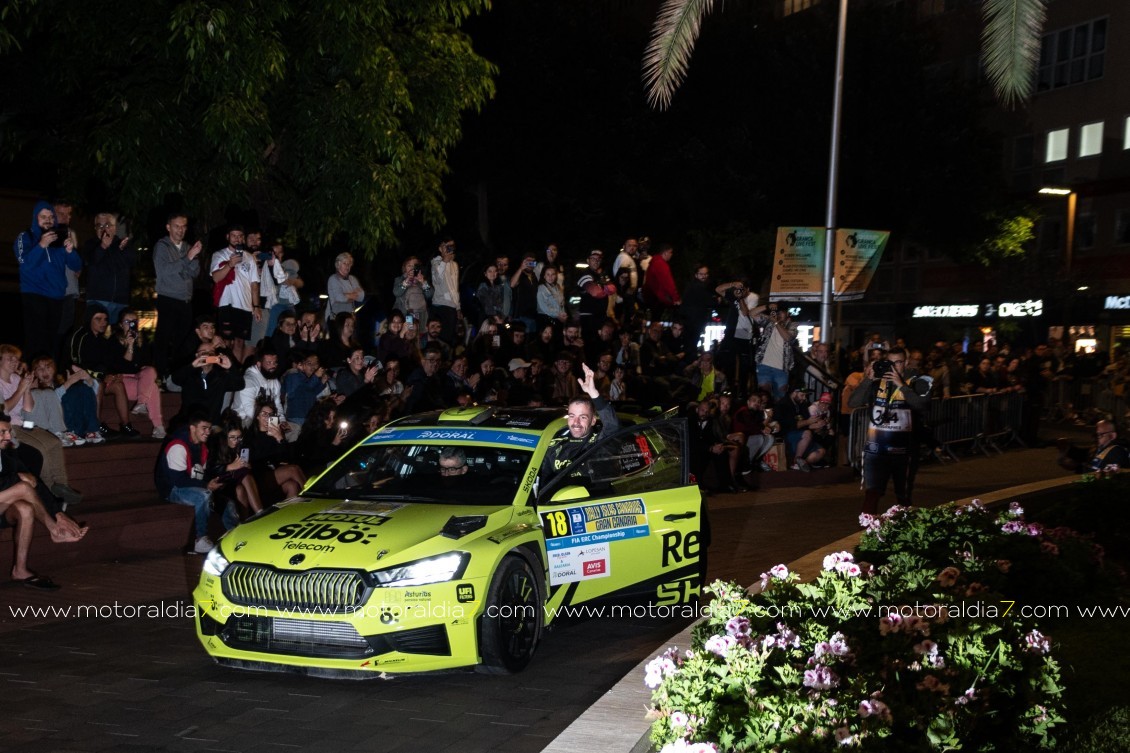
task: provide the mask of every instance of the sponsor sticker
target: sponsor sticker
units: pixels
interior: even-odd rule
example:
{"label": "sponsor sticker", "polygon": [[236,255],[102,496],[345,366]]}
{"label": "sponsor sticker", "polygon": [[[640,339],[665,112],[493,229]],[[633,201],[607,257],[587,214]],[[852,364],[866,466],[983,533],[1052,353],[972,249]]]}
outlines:
{"label": "sponsor sticker", "polygon": [[551,550],[590,545],[596,543],[624,540],[649,536],[649,529],[645,505],[642,498],[604,502],[541,513],[545,532],[547,549]]}
{"label": "sponsor sticker", "polygon": [[473,602],[475,599],[475,590],[473,584],[457,584],[456,593],[457,602],[464,603]]}
{"label": "sponsor sticker", "polygon": [[550,564],[550,584],[556,585],[610,576],[610,549],[607,543],[560,549],[549,552]]}
{"label": "sponsor sticker", "polygon": [[442,428],[400,429],[379,432],[365,440],[364,444],[368,445],[392,443],[408,443],[428,441],[495,444],[532,449],[537,446],[540,439],[540,433],[525,434],[517,431],[468,427]]}

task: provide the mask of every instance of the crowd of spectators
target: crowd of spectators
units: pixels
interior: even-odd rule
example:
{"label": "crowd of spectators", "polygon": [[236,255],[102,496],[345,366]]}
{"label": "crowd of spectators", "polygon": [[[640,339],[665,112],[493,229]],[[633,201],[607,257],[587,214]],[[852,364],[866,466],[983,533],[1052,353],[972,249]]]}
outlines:
{"label": "crowd of spectators", "polygon": [[[924,350],[874,336],[855,350],[835,352],[819,341],[802,353],[788,301],[762,302],[747,278],[713,280],[708,264],[694,264],[691,279],[679,282],[671,269],[672,245],[652,247],[648,238],[626,239],[608,267],[603,250],[591,249],[582,268],[566,269],[553,243],[540,252],[487,259],[473,279],[463,273],[454,239],[442,237],[431,254],[407,257],[383,294],[392,305],[375,333],[358,327],[357,311],[371,296],[353,273],[353,256],[337,255],[323,307],[302,304],[300,268],[277,239],[264,249],[261,232],[232,225],[221,248],[202,261],[203,244],[186,242],[187,217],[174,212],[151,254],[156,274],[156,337],[145,337],[127,291],[137,254],[111,214],[97,214],[95,237],[80,247],[72,229],[58,226],[59,206],[37,204],[30,229],[16,241],[25,319],[25,349],[36,358],[22,367],[18,347],[0,347],[0,381],[8,414],[37,410],[44,461],[56,484],[66,486],[65,470],[54,460],[57,447],[138,435],[130,416],[147,412],[155,439],[167,440],[157,476],[164,498],[201,508],[219,494],[230,501],[226,523],[295,491],[350,444],[391,419],[415,412],[467,405],[562,406],[577,396],[585,364],[601,397],[623,408],[678,407],[690,420],[691,470],[710,489],[756,488],[758,471],[777,468],[805,471],[844,461],[849,399],[873,361],[895,348],[907,350],[907,368],[932,378],[931,397],[1022,392],[1038,412],[1054,379],[1107,373],[1120,384],[1127,379],[1127,360],[1075,355],[1056,341],[1021,350],[1002,344],[940,342]],[[82,324],[64,336],[57,315],[75,274],[85,277],[87,300]],[[212,313],[192,317],[193,286],[206,266],[213,284]],[[703,330],[717,311],[725,336],[706,352],[700,346]],[[161,413],[160,389],[181,392],[181,411],[167,420]],[[113,407],[116,429],[98,421],[100,401]],[[198,550],[210,550],[205,521],[198,518]]]}

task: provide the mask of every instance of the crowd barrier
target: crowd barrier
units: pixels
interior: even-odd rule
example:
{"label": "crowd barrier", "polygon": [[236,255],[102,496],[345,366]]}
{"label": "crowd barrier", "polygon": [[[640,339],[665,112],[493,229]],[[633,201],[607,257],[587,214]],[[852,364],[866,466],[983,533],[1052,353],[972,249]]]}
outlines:
{"label": "crowd barrier", "polygon": [[[959,453],[1001,454],[1011,444],[1024,444],[1021,436],[1024,424],[1025,401],[1023,394],[1014,392],[1000,395],[974,395],[931,400],[925,413],[925,427],[919,437],[922,449],[942,461],[959,459]],[[848,442],[849,461],[854,468],[862,468],[862,456],[867,429],[872,413],[871,407],[860,407],[852,411]]]}
{"label": "crowd barrier", "polygon": [[[1130,401],[1122,385],[1107,378],[1082,379],[1058,378],[1051,381],[1041,407],[1032,405],[1025,393],[1013,392],[995,395],[973,395],[931,400],[925,415],[929,431],[921,438],[924,451],[931,453],[939,460],[958,460],[959,452],[991,454],[1003,452],[1011,444],[1024,444],[1021,436],[1030,436],[1037,421],[1091,426],[1101,418],[1115,421],[1121,433],[1130,435]],[[862,454],[871,408],[856,408],[851,416],[848,446],[849,461],[856,468],[862,468]]]}

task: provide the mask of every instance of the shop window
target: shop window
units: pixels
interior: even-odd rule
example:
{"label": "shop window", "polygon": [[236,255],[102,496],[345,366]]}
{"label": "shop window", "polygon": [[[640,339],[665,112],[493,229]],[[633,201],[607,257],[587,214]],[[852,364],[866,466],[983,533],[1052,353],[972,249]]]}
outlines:
{"label": "shop window", "polygon": [[1069,129],[1065,128],[1051,131],[1048,132],[1046,137],[1045,162],[1048,163],[1066,160],[1068,149]]}
{"label": "shop window", "polygon": [[1094,156],[1100,154],[1102,150],[1103,130],[1104,125],[1103,121],[1083,125],[1080,130],[1080,136],[1078,150],[1078,157],[1084,157]]}

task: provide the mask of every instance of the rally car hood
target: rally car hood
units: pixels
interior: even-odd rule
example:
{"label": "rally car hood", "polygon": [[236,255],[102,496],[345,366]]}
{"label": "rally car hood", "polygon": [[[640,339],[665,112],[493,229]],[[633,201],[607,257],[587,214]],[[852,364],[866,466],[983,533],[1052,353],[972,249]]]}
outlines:
{"label": "rally car hood", "polygon": [[282,503],[270,512],[231,531],[222,542],[223,555],[230,561],[265,564],[284,569],[336,568],[365,569],[397,564],[458,549],[475,539],[498,530],[511,520],[514,510],[511,506],[459,505],[299,498]]}

